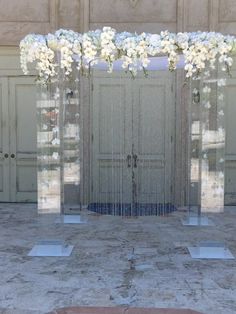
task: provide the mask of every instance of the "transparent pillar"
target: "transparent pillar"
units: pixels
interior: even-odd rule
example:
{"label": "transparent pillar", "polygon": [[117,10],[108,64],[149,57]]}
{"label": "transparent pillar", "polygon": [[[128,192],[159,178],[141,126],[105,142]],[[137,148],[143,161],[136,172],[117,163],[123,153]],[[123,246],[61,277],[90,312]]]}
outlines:
{"label": "transparent pillar", "polygon": [[57,214],[61,214],[61,207],[62,197],[61,192],[62,188],[61,175],[61,147],[60,136],[61,138],[60,129],[60,91],[57,82],[49,84],[47,87],[43,86],[39,86],[37,105],[37,148],[38,154],[37,158],[38,172],[38,214],[48,214],[52,213]]}
{"label": "transparent pillar", "polygon": [[40,87],[39,96],[37,103],[38,129],[38,213],[53,213],[64,214],[64,212],[74,206],[78,209],[80,205],[80,151],[79,147],[80,131],[79,127],[80,123],[79,106],[79,84],[78,71],[74,70],[70,79],[65,81],[63,75],[59,75],[58,79],[51,83],[46,87]]}
{"label": "transparent pillar", "polygon": [[[47,86],[39,86],[37,105],[37,130],[38,164],[38,202],[39,224],[39,237],[40,241],[35,245],[29,254],[31,256],[70,256],[73,246],[65,244],[65,236],[63,232],[63,225],[59,235],[54,227],[55,223],[82,223],[80,215],[63,215],[71,210],[80,209],[80,156],[79,141],[80,137],[79,130],[79,72],[74,68],[70,80],[65,79],[65,76],[62,70],[54,81],[47,84]],[[69,213],[75,214],[73,211]]]}
{"label": "transparent pillar", "polygon": [[[189,214],[188,225],[215,225],[208,217],[214,220],[215,215],[224,212],[224,192],[225,160],[225,120],[224,115],[225,105],[224,101],[225,97],[224,93],[226,82],[226,72],[223,64],[217,63],[216,66],[209,65],[207,69],[202,74],[199,83],[199,93],[196,89],[191,102],[190,127],[190,169],[189,192]],[[234,259],[232,254],[224,243],[218,241],[214,238],[208,238],[192,247],[187,247],[193,259]],[[195,196],[195,211],[193,204],[193,196],[192,189],[196,183],[197,189]],[[197,150],[196,159],[192,158]],[[194,125],[197,120],[197,126],[194,131]],[[194,168],[196,171],[196,177],[194,180]],[[198,166],[194,167],[193,159]],[[198,101],[193,101],[195,97]]]}
{"label": "transparent pillar", "polygon": [[222,212],[224,207],[224,172],[225,138],[224,115],[224,87],[226,83],[226,73],[222,69],[222,64],[217,62],[215,66],[208,65],[205,71],[197,78],[191,79],[191,86],[189,112],[189,149],[188,166],[189,170],[188,187],[188,198],[189,216],[183,223],[186,225],[214,225],[205,214],[212,213]]}
{"label": "transparent pillar", "polygon": [[224,175],[225,153],[225,134],[224,111],[224,87],[226,84],[226,79],[225,74],[222,70],[221,64],[219,64],[214,70],[209,67],[209,71],[205,71],[202,77],[201,84],[201,128],[202,148],[200,168],[201,178],[201,192],[200,196],[201,212],[212,213],[218,213],[224,211]]}
{"label": "transparent pillar", "polygon": [[188,215],[187,219],[182,221],[184,225],[194,225],[199,223],[199,218],[201,211],[200,201],[201,181],[200,169],[201,143],[201,121],[200,98],[200,77],[192,79],[190,85],[190,92],[188,112],[189,128],[188,154],[188,176],[187,187],[188,191],[187,193]]}

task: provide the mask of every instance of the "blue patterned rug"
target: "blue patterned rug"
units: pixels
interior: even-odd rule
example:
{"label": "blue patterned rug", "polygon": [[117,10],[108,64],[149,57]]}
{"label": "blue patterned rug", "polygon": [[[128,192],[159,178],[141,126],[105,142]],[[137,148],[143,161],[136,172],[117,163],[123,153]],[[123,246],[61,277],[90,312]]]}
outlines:
{"label": "blue patterned rug", "polygon": [[88,210],[101,214],[107,215],[128,216],[152,216],[150,215],[158,216],[162,216],[167,215],[172,212],[177,210],[177,209],[174,205],[170,203],[160,204],[138,203],[137,204],[123,203],[90,203],[88,207]]}

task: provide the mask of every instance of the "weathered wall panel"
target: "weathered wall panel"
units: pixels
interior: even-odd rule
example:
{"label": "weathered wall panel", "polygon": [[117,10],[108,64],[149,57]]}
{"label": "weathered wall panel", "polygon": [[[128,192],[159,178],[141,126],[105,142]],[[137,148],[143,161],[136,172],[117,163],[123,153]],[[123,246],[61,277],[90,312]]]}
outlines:
{"label": "weathered wall panel", "polygon": [[79,14],[80,10],[79,5],[79,0],[60,0],[59,5],[59,21],[58,23],[60,28],[72,29],[76,31],[79,31],[79,19],[80,21]]}
{"label": "weathered wall panel", "polygon": [[179,31],[214,30],[226,33],[236,34],[236,0],[10,0],[0,0],[0,45],[18,45],[21,38],[30,32],[41,33],[47,33],[53,31],[58,28],[67,28],[82,32],[91,29],[100,28],[105,25],[110,25],[120,31],[124,30],[142,32],[140,31],[159,32],[162,30]]}
{"label": "weathered wall panel", "polygon": [[45,22],[49,22],[50,18],[50,8],[48,0],[22,0],[14,1],[4,0],[0,0],[0,8],[1,6],[0,15],[0,21],[3,22],[41,22],[41,23]]}
{"label": "weathered wall panel", "polygon": [[199,1],[193,0],[185,0],[184,5],[184,30],[187,31],[204,30],[208,30],[209,28],[209,19],[210,1],[208,0],[197,0]]}
{"label": "weathered wall panel", "polygon": [[120,23],[124,22],[128,23],[139,22],[145,23],[166,22],[176,22],[177,18],[177,0],[144,0],[146,1],[140,0],[136,1],[118,0],[110,1],[112,0],[90,0],[90,22],[103,22]]}

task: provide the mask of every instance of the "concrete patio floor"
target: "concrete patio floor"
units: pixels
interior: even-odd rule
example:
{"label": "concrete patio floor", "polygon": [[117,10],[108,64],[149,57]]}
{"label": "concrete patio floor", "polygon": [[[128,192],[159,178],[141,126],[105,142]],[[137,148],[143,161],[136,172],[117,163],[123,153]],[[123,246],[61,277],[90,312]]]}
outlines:
{"label": "concrete patio floor", "polygon": [[[236,257],[236,208],[227,208],[224,214],[208,215],[215,221],[216,227],[190,227],[182,226],[180,220],[186,214],[182,211],[175,212],[166,217],[143,217],[136,219],[125,219],[120,217],[100,216],[88,213],[88,223],[83,225],[71,225],[53,224],[54,217],[43,218],[47,223],[42,225],[42,219],[37,216],[36,205],[28,204],[0,204],[0,313],[9,314],[40,314],[49,312],[56,308],[74,306],[112,306],[176,308],[187,308],[209,314],[231,314],[236,313],[236,260],[193,260],[190,256],[186,247],[204,240],[215,240],[225,242]],[[65,239],[67,243],[75,246],[71,257],[27,257],[28,252],[37,241],[45,238],[52,239]]]}

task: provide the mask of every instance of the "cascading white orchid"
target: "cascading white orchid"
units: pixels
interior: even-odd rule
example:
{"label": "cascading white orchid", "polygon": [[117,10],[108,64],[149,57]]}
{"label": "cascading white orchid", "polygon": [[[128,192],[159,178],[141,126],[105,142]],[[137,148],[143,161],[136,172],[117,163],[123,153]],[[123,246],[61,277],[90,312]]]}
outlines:
{"label": "cascading white orchid", "polygon": [[32,63],[36,61],[36,69],[38,72],[38,81],[42,83],[47,82],[51,78],[53,78],[56,74],[56,69],[57,65],[55,62],[55,55],[52,49],[48,47],[45,36],[40,35],[29,34],[20,42],[21,58],[20,56],[21,66],[24,74],[28,74],[29,72],[27,65],[28,63]]}
{"label": "cascading white orchid", "polygon": [[59,68],[63,69],[65,77],[69,77],[74,63],[78,69],[87,69],[94,64],[100,59],[108,63],[110,73],[112,69],[113,62],[120,58],[123,62],[122,67],[135,75],[138,70],[145,70],[149,63],[149,58],[153,56],[168,55],[169,70],[175,70],[178,60],[180,54],[184,54],[186,75],[187,78],[196,75],[204,70],[207,64],[214,69],[217,58],[222,65],[222,69],[226,71],[232,66],[233,60],[230,53],[236,52],[236,37],[213,32],[173,33],[167,31],[156,34],[143,33],[139,35],[126,32],[118,33],[111,27],[105,27],[101,30],[90,31],[81,35],[71,30],[59,30],[54,34],[49,34],[45,36],[32,34],[26,36],[20,43],[21,57],[21,64],[24,74],[28,73],[28,63],[36,62],[36,68],[39,74],[40,82],[46,83],[58,74]]}
{"label": "cascading white orchid", "polygon": [[82,63],[86,69],[87,68],[88,68],[97,62],[97,55],[99,44],[99,39],[101,31],[99,30],[95,31],[91,31],[87,33],[83,34],[82,39],[82,56],[83,58]]}
{"label": "cascading white orchid", "polygon": [[61,30],[56,31],[55,35],[53,35],[49,34],[47,37],[47,41],[50,46],[51,39],[51,36],[54,36],[53,42],[56,52],[57,50],[58,56],[58,61],[60,64],[60,68],[64,70],[67,77],[72,71],[72,66],[73,62],[76,62],[79,70],[81,63],[80,61],[82,56],[81,40],[82,36],[79,34],[71,30],[67,31],[68,30],[59,29]]}
{"label": "cascading white orchid", "polygon": [[116,31],[113,29],[109,27],[104,27],[102,31],[100,36],[101,50],[101,56],[100,54],[101,59],[109,63],[109,72],[112,72],[112,65],[116,58],[117,54],[117,48],[114,41],[115,39]]}

